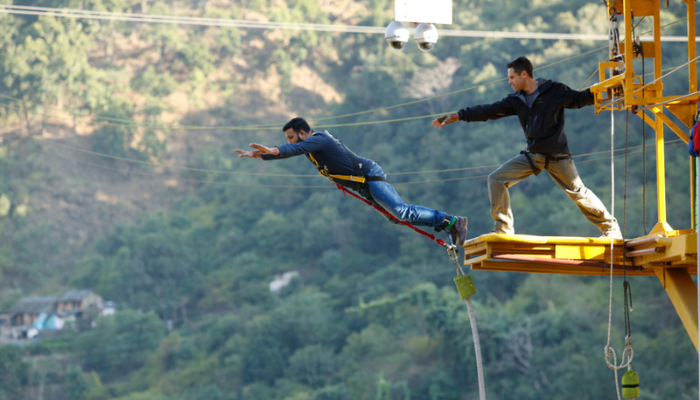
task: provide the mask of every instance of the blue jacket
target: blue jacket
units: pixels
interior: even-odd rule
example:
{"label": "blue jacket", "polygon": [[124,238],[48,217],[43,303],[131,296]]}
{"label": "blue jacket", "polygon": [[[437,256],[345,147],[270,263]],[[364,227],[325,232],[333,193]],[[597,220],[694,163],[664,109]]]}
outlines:
{"label": "blue jacket", "polygon": [[[329,174],[340,175],[353,175],[357,176],[360,171],[363,177],[368,174],[374,164],[373,160],[357,156],[328,132],[313,131],[312,136],[299,143],[290,143],[277,146],[280,153],[278,156],[270,155],[262,155],[262,160],[271,160],[287,158],[304,154],[308,157],[310,153],[322,167],[327,167]],[[354,163],[354,159],[358,163],[357,168]]]}
{"label": "blue jacket", "polygon": [[522,91],[510,94],[505,98],[492,104],[468,107],[458,112],[460,120],[467,121],[480,121],[493,120],[512,115],[517,115],[526,137],[529,150],[533,153],[549,154],[554,153],[563,153],[570,154],[566,135],[564,131],[564,108],[580,108],[594,104],[594,97],[590,90],[580,91],[573,90],[561,83],[555,81],[538,78],[537,96],[531,108],[529,107]]}

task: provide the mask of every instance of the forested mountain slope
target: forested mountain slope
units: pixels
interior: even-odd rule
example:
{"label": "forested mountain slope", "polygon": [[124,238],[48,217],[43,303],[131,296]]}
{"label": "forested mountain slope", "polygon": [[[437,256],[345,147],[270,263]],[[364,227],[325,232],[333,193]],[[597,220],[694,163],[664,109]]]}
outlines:
{"label": "forested mountain slope", "polygon": [[[286,142],[280,128],[292,116],[306,116],[315,128],[328,130],[356,152],[380,163],[404,200],[469,217],[470,238],[492,230],[485,175],[526,146],[517,118],[432,129],[429,116],[500,99],[512,91],[504,80],[507,61],[526,54],[536,66],[535,76],[556,79],[576,89],[584,87],[606,53],[606,42],[493,39],[441,37],[432,53],[420,53],[411,42],[401,51],[390,50],[381,35],[147,23],[0,14],[0,264],[0,312],[25,295],[56,295],[66,288],[89,288],[120,305],[117,313],[54,339],[22,347],[0,346],[0,399],[477,399],[476,370],[468,316],[452,284],[453,266],[443,249],[407,228],[391,225],[372,209],[334,189],[303,157],[275,162],[239,159],[233,151],[254,142],[272,145]],[[486,374],[487,398],[514,399],[615,398],[613,375],[604,363],[609,287],[605,278],[474,272],[475,304]],[[25,1],[22,5],[102,11],[266,21],[372,26],[386,26],[393,17],[393,1],[133,1],[88,1]],[[633,278],[635,370],[640,374],[644,399],[697,398],[697,354],[656,278]],[[452,29],[606,34],[606,8],[600,1],[454,0]],[[544,173],[511,189],[517,234],[598,236],[597,230]],[[629,237],[643,236],[656,222],[654,152],[643,158],[638,147],[630,150],[626,175],[624,157],[615,158],[615,214]],[[610,205],[610,115],[598,115],[589,107],[567,111],[567,134],[583,181]],[[668,222],[676,229],[690,229],[688,156],[667,132]],[[615,113],[615,149],[643,145],[640,118]],[[615,280],[612,347],[623,349],[622,283]],[[684,63],[685,43],[666,43],[664,69]],[[666,94],[687,91],[687,76],[679,73],[664,81]],[[299,275],[277,294],[268,285],[278,275],[294,271]],[[681,2],[671,2],[661,24],[673,23],[684,16]],[[663,35],[684,35],[684,21],[664,28]],[[651,21],[640,21],[639,33],[649,29]]]}

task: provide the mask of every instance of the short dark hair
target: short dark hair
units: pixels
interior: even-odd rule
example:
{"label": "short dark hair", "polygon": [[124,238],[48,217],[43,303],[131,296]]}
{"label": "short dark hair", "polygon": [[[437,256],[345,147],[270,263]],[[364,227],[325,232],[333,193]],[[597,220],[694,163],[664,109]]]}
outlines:
{"label": "short dark hair", "polygon": [[289,129],[292,128],[294,132],[298,134],[301,130],[308,133],[312,130],[306,120],[300,117],[295,117],[288,122],[283,126],[282,131],[285,132]]}
{"label": "short dark hair", "polygon": [[506,64],[507,68],[512,68],[515,73],[519,75],[522,71],[526,71],[528,75],[532,78],[533,76],[533,68],[532,64],[529,59],[524,56],[522,56]]}

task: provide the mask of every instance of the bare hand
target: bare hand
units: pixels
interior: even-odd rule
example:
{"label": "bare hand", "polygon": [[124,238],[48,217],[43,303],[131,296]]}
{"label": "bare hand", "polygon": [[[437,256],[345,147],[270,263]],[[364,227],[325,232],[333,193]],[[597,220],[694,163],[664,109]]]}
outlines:
{"label": "bare hand", "polygon": [[248,146],[257,150],[250,151],[246,151],[235,149],[234,151],[239,154],[239,157],[254,158],[260,158],[264,154],[279,155],[279,149],[276,147],[269,147],[256,143],[252,143]]}
{"label": "bare hand", "polygon": [[256,151],[247,151],[236,149],[234,151],[239,154],[239,157],[254,158],[261,158],[261,156],[260,152]]}
{"label": "bare hand", "polygon": [[449,124],[456,122],[459,120],[459,116],[456,112],[451,114],[447,114],[440,117],[432,121],[432,126],[436,127],[436,128],[440,129],[446,125]]}

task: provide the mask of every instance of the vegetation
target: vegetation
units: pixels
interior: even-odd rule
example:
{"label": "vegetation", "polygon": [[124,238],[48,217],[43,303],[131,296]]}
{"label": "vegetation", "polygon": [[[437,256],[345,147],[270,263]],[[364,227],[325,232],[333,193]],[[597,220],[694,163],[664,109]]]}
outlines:
{"label": "vegetation", "polygon": [[[295,115],[307,116],[315,128],[330,130],[353,150],[380,163],[405,200],[469,217],[471,238],[492,229],[484,175],[525,146],[516,118],[432,129],[426,116],[499,99],[511,91],[503,81],[506,62],[524,53],[540,68],[535,74],[584,88],[608,47],[602,42],[486,39],[442,37],[432,53],[421,53],[410,44],[401,52],[390,50],[380,35],[145,23],[0,14],[0,118],[0,312],[25,295],[51,295],[66,287],[89,288],[120,306],[117,313],[26,347],[0,346],[0,399],[143,400],[332,400],[477,399],[475,355],[466,310],[452,283],[453,267],[442,249],[407,228],[392,225],[364,204],[340,193],[315,173],[305,158],[263,163],[236,158],[233,150],[251,143],[282,144],[281,125]],[[607,336],[608,279],[604,278],[473,272],[478,293],[473,298],[481,340],[488,398],[512,399],[614,398],[615,383],[602,355]],[[644,398],[697,398],[697,355],[663,289],[654,278],[634,278],[633,346]],[[385,26],[392,19],[393,1],[188,1],[172,2],[73,0],[22,3],[34,6],[216,18]],[[608,29],[604,4],[582,0],[522,2],[496,0],[454,1],[454,29],[605,33]],[[595,236],[599,233],[545,174],[526,180],[511,191],[517,232],[544,235]],[[645,235],[656,220],[654,152],[644,158],[632,150],[626,167],[624,157],[615,160],[615,213],[630,237]],[[610,205],[610,166],[603,153],[610,150],[610,119],[589,108],[567,112],[567,133],[584,182]],[[676,229],[689,229],[687,154],[669,141],[667,156],[668,221]],[[614,148],[643,145],[640,118],[616,112]],[[611,346],[623,349],[622,284],[616,278]],[[686,43],[665,43],[664,66],[681,65]],[[269,286],[277,275],[296,270],[299,276],[275,294]],[[664,93],[681,93],[688,84],[681,75],[664,80]],[[680,2],[663,11],[663,24],[685,16]],[[664,28],[664,35],[684,34],[683,23]],[[426,101],[395,108],[385,108],[419,99]],[[376,112],[328,118],[368,110]]]}

